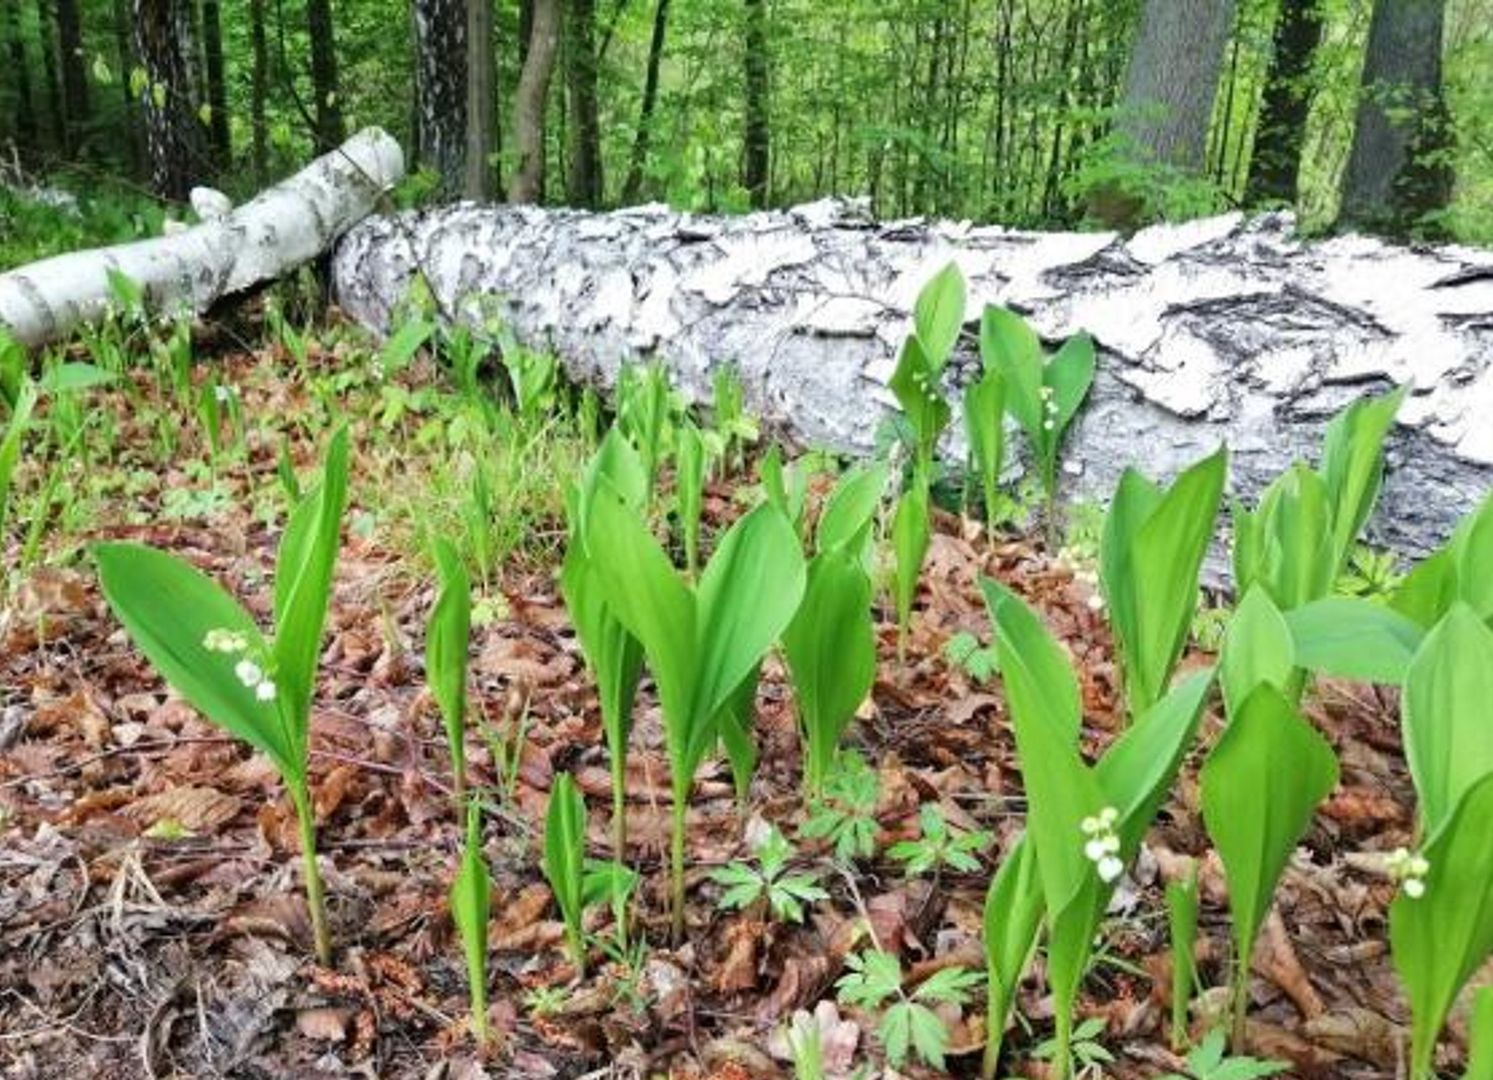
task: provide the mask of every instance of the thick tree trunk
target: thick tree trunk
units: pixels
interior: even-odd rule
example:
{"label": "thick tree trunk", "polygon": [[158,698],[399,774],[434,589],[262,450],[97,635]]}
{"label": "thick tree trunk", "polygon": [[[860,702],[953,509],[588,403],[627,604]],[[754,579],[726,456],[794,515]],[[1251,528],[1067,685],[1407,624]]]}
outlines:
{"label": "thick tree trunk", "polygon": [[153,190],[162,198],[184,201],[195,176],[201,173],[206,160],[188,60],[189,24],[186,0],[135,0],[136,49],[147,80],[141,93]]}
{"label": "thick tree trunk", "polygon": [[267,181],[269,164],[267,107],[269,83],[269,67],[268,44],[265,20],[265,0],[249,0],[251,49],[252,55],[251,98],[252,159],[256,185],[262,185]]}
{"label": "thick tree trunk", "polygon": [[[1288,214],[1243,221],[1238,215],[1143,230],[1127,240],[1110,233],[1023,233],[951,223],[878,225],[843,217],[837,204],[819,203],[785,212],[713,219],[644,208],[599,215],[578,212],[461,207],[364,222],[339,245],[333,263],[334,286],[343,310],[372,327],[385,328],[418,270],[448,310],[490,313],[493,302],[522,345],[554,349],[576,379],[611,386],[626,358],[660,358],[686,396],[709,402],[714,369],[734,365],[756,413],[803,444],[869,452],[893,399],[886,388],[918,289],[939,266],[956,258],[969,281],[969,333],[949,377],[956,384],[978,369],[971,347],[981,305],[1001,302],[1025,313],[1049,342],[1088,329],[1101,347],[1101,373],[1065,456],[1067,481],[1077,493],[1108,497],[1121,467],[1134,462],[1153,475],[1167,475],[1227,440],[1238,489],[1252,493],[1296,456],[1315,456],[1325,418],[1356,395],[1413,379],[1415,391],[1404,409],[1378,535],[1409,550],[1424,550],[1493,482],[1493,353],[1493,254],[1455,248],[1415,251],[1356,236],[1309,244],[1293,238]],[[957,436],[946,447],[960,460]]]}
{"label": "thick tree trunk", "polygon": [[59,42],[62,61],[62,83],[66,128],[66,152],[69,157],[75,157],[83,145],[91,115],[87,72],[89,64],[84,48],[78,0],[57,0],[56,10]]}
{"label": "thick tree trunk", "polygon": [[1365,226],[1400,234],[1420,226],[1425,214],[1445,207],[1450,199],[1454,173],[1445,153],[1453,136],[1442,90],[1441,60],[1446,0],[1376,0],[1372,15],[1353,145],[1344,179],[1340,224],[1348,227]]}
{"label": "thick tree trunk", "polygon": [[201,6],[206,84],[206,99],[210,112],[208,128],[214,160],[223,168],[230,167],[232,153],[222,33],[220,0],[202,0]]}
{"label": "thick tree trunk", "polygon": [[597,98],[598,63],[595,42],[595,0],[571,0],[566,13],[568,31],[567,54],[572,139],[570,167],[567,186],[567,199],[573,205],[592,208],[600,206],[604,198],[604,180]]}
{"label": "thick tree trunk", "polygon": [[78,325],[102,318],[112,305],[108,271],[116,269],[144,288],[153,307],[168,310],[185,307],[200,313],[221,300],[283,274],[320,254],[342,233],[372,210],[379,196],[403,176],[403,156],[397,143],[379,129],[368,129],[240,208],[184,231],[149,240],[59,256],[0,274],[0,327],[25,345],[38,345],[61,338]]}
{"label": "thick tree trunk", "polygon": [[1264,89],[1258,128],[1254,141],[1245,196],[1251,205],[1274,201],[1292,204],[1297,200],[1301,153],[1311,101],[1311,74],[1314,57],[1322,36],[1323,22],[1317,0],[1283,0],[1274,32],[1273,51]]}
{"label": "thick tree trunk", "polygon": [[318,151],[325,154],[346,138],[345,123],[341,108],[337,56],[331,0],[307,0],[306,10],[307,26],[310,43],[312,83],[315,99]]}
{"label": "thick tree trunk", "polygon": [[1145,0],[1139,32],[1130,56],[1118,124],[1132,151],[1140,160],[1168,164],[1195,172],[1203,169],[1208,133],[1223,57],[1233,20],[1234,0]]}
{"label": "thick tree trunk", "polygon": [[533,0],[529,41],[515,98],[515,134],[517,162],[508,190],[509,201],[516,203],[531,203],[540,199],[543,189],[545,158],[545,115],[548,92],[560,31],[560,0]]}
{"label": "thick tree trunk", "polygon": [[465,173],[463,192],[467,198],[490,202],[495,192],[495,170],[496,64],[493,21],[493,0],[467,0],[467,83]]}
{"label": "thick tree trunk", "polygon": [[418,115],[419,159],[423,166],[434,170],[441,178],[440,190],[449,196],[463,189],[466,173],[467,108],[467,15],[464,0],[414,0],[416,110]]}
{"label": "thick tree trunk", "polygon": [[766,0],[745,0],[744,66],[745,104],[742,181],[753,207],[760,209],[767,205],[770,185],[769,71],[767,51]]}
{"label": "thick tree trunk", "polygon": [[657,0],[651,34],[639,120],[632,148],[628,171],[622,193],[622,202],[627,203],[637,202],[641,192],[644,172],[647,163],[653,118],[657,99],[661,64],[667,29],[669,0]]}

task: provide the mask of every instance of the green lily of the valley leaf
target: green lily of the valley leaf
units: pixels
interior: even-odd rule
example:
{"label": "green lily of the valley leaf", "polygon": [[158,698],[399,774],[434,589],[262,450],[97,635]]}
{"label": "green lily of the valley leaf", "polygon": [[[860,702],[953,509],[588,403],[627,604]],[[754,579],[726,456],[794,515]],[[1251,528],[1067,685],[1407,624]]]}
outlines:
{"label": "green lily of the valley leaf", "polygon": [[545,824],[543,869],[564,920],[573,964],[583,971],[585,963],[585,950],[583,934],[586,812],[583,798],[569,773],[561,773],[556,777],[549,800]]}
{"label": "green lily of the valley leaf", "polygon": [[467,680],[471,614],[471,585],[466,569],[453,545],[442,537],[435,542],[435,556],[441,587],[433,609],[427,634],[427,675],[432,693],[441,711],[451,755],[457,798],[461,798],[465,790],[465,723],[467,700]]}
{"label": "green lily of the valley leaf", "polygon": [[864,565],[869,561],[873,524],[889,479],[889,469],[883,462],[851,469],[842,476],[826,500],[817,525],[815,542],[816,550],[822,554],[831,552],[838,548],[847,548]]}
{"label": "green lily of the valley leaf", "polygon": [[486,973],[491,884],[489,871],[482,849],[480,807],[475,801],[468,806],[466,839],[460,865],[449,894],[450,909],[463,943],[471,1001],[471,1022],[474,1035],[480,1043],[487,1039]]}
{"label": "green lily of the valley leaf", "polygon": [[903,344],[898,363],[888,384],[913,430],[916,441],[918,466],[925,470],[929,467],[939,438],[951,419],[951,409],[943,393],[941,382],[942,372],[933,362],[916,336],[910,336]]}
{"label": "green lily of the valley leaf", "polygon": [[915,303],[914,314],[914,332],[935,370],[941,372],[957,341],[962,328],[966,299],[965,281],[956,263],[950,262],[937,272],[923,287]]}
{"label": "green lily of the valley leaf", "polygon": [[1255,511],[1249,512],[1236,502],[1232,510],[1234,529],[1234,568],[1236,588],[1245,593],[1257,585],[1264,587],[1279,608],[1286,612],[1328,595],[1338,571],[1332,536],[1331,502],[1327,487],[1318,474],[1303,463],[1296,463],[1269,486]]}
{"label": "green lily of the valley leaf", "polygon": [[1424,636],[1421,627],[1389,607],[1359,598],[1330,597],[1304,605],[1284,615],[1294,643],[1296,664],[1307,671],[1343,678],[1388,685],[1402,684],[1410,663]]}
{"label": "green lily of the valley leaf", "polygon": [[1321,472],[1332,506],[1334,566],[1342,565],[1372,512],[1382,480],[1385,439],[1408,390],[1408,386],[1403,386],[1377,399],[1360,398],[1329,422],[1325,435]]}
{"label": "green lily of the valley leaf", "polygon": [[983,910],[983,927],[987,974],[987,1038],[982,1075],[988,1078],[996,1076],[1006,1028],[1020,984],[1031,961],[1045,908],[1032,845],[1023,836],[1002,862],[991,880]]}
{"label": "green lily of the valley leaf", "polygon": [[1255,585],[1238,606],[1229,624],[1220,660],[1220,679],[1225,701],[1231,711],[1237,710],[1257,684],[1266,682],[1287,693],[1297,666],[1294,644],[1288,624],[1263,587]]}
{"label": "green lily of the valley leaf", "polygon": [[964,424],[974,475],[979,481],[987,529],[994,529],[999,499],[999,481],[1004,462],[1004,417],[1006,409],[1005,379],[999,371],[989,370],[965,388],[963,399]]}
{"label": "green lily of the valley leaf", "polygon": [[930,505],[926,478],[920,474],[914,476],[911,485],[898,502],[894,513],[891,531],[895,558],[894,597],[899,629],[899,650],[904,647],[923,563],[930,543]]}

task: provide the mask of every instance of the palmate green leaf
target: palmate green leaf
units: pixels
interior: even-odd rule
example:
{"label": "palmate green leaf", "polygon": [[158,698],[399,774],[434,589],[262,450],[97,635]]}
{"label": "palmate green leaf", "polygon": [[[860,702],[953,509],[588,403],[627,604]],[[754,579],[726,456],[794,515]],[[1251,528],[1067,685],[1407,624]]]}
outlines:
{"label": "palmate green leaf", "polygon": [[951,410],[943,394],[940,369],[932,360],[916,336],[905,339],[896,368],[888,384],[915,434],[920,468],[927,468],[939,438],[951,419]]}
{"label": "palmate green leaf", "polygon": [[573,960],[578,967],[584,964],[582,921],[584,910],[585,839],[586,815],[584,800],[570,773],[561,773],[556,778],[552,788],[546,815],[543,870],[565,922]]}
{"label": "palmate green leaf", "polygon": [[854,558],[864,564],[869,556],[873,524],[889,479],[889,469],[883,462],[849,469],[840,479],[825,501],[816,529],[816,551],[823,554],[842,548],[848,549]]}
{"label": "palmate green leaf", "polygon": [[1414,899],[1402,893],[1390,907],[1390,939],[1393,960],[1409,999],[1412,1016],[1411,1077],[1415,1080],[1431,1080],[1436,1040],[1462,987],[1493,950],[1493,844],[1488,843],[1489,822],[1493,820],[1493,773],[1487,773],[1468,788],[1422,852],[1429,864],[1423,896]]}
{"label": "palmate green leaf", "polygon": [[465,790],[465,722],[467,707],[467,682],[471,613],[471,583],[465,567],[454,546],[444,538],[438,538],[433,546],[441,590],[432,611],[427,637],[427,677],[443,718],[458,794]]}
{"label": "palmate green leaf", "polygon": [[[275,620],[274,663],[276,684],[291,717],[308,718],[335,564],[340,544],[341,517],[347,501],[348,439],[346,427],[336,431],[329,445],[320,486],[304,498],[290,518],[277,555],[274,597]],[[293,733],[304,743],[306,730]]]}
{"label": "palmate green leaf", "polygon": [[1424,834],[1434,837],[1468,789],[1493,770],[1493,738],[1489,738],[1489,708],[1493,698],[1493,633],[1466,604],[1458,603],[1429,633],[1412,660],[1406,675],[1402,705],[1405,756],[1416,788]]}
{"label": "palmate green leaf", "polygon": [[303,776],[306,768],[300,740],[285,729],[275,702],[259,702],[253,689],[240,682],[233,670],[239,657],[207,650],[202,643],[209,631],[220,629],[242,634],[249,644],[249,658],[264,657],[267,648],[254,621],[235,599],[204,574],[175,556],[143,545],[111,542],[92,546],[104,596],[134,642],[165,680],[211,721],[266,755],[287,780]]}
{"label": "palmate green leaf", "polygon": [[617,861],[587,858],[584,863],[582,890],[582,907],[588,909],[599,904],[617,905],[626,901],[636,887],[639,877],[638,872]]}
{"label": "palmate green leaf", "polygon": [[1401,685],[1424,632],[1414,622],[1389,607],[1359,598],[1329,597],[1288,612],[1284,617],[1293,639],[1296,665],[1306,670],[1336,677],[1389,685]]}
{"label": "palmate green leaf", "polygon": [[1332,420],[1325,431],[1321,473],[1332,508],[1333,567],[1340,568],[1371,514],[1382,482],[1385,438],[1410,387],[1405,385],[1377,399],[1360,398]]}
{"label": "palmate green leaf", "polygon": [[962,328],[966,299],[966,284],[957,263],[949,262],[923,286],[915,303],[914,314],[914,330],[935,373],[941,372],[957,341]]}
{"label": "palmate green leaf", "polygon": [[474,800],[468,807],[466,840],[459,869],[450,889],[449,902],[453,920],[462,938],[472,1007],[472,1022],[474,1033],[481,1042],[486,1037],[486,973],[491,884],[489,869],[482,851],[480,807]]}
{"label": "palmate green leaf", "polygon": [[1296,710],[1276,686],[1262,682],[1241,702],[1201,771],[1203,820],[1224,865],[1240,973],[1247,970],[1256,937],[1268,910],[1277,881],[1297,843],[1305,833],[1317,806],[1337,784],[1338,768],[1331,746]]}
{"label": "palmate green leaf", "polygon": [[982,1075],[988,1079],[996,1075],[1006,1027],[1016,1000],[1016,993],[1031,961],[1045,909],[1033,847],[1023,835],[1001,863],[991,880],[983,910],[983,928],[987,978],[987,1038]]}
{"label": "palmate green leaf", "polygon": [[1227,468],[1227,451],[1223,448],[1186,469],[1164,493],[1131,469],[1125,472],[1116,491],[1101,540],[1100,579],[1120,648],[1127,701],[1132,715],[1138,715],[1160,698],[1185,645],[1197,602],[1199,574],[1212,535]]}
{"label": "palmate green leaf", "polygon": [[782,637],[783,650],[793,683],[804,744],[803,765],[806,791],[819,793],[834,762],[841,735],[869,691],[875,675],[876,647],[871,611],[872,583],[855,553],[842,547],[834,547],[816,556],[809,564],[803,602]]}
{"label": "palmate green leaf", "polygon": [[979,480],[987,527],[994,527],[1000,476],[1004,462],[1004,418],[1006,407],[1005,379],[999,371],[986,371],[982,377],[965,388],[963,399],[964,425],[975,475]]}
{"label": "palmate green leaf", "polygon": [[1220,660],[1220,681],[1225,701],[1231,712],[1238,709],[1255,686],[1265,681],[1288,694],[1293,674],[1298,665],[1291,632],[1286,620],[1262,586],[1256,583],[1245,596],[1229,623]]}
{"label": "palmate green leaf", "polygon": [[899,629],[899,642],[905,641],[922,567],[930,542],[930,517],[929,494],[925,477],[918,475],[898,502],[894,513],[891,532],[895,557],[894,597]]}

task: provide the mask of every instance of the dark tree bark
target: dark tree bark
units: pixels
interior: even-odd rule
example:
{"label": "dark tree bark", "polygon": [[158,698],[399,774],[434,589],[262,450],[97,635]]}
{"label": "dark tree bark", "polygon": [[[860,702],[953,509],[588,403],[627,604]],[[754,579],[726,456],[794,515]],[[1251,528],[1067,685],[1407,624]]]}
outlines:
{"label": "dark tree bark", "polygon": [[419,137],[419,156],[423,166],[433,170],[440,176],[440,192],[450,195],[462,190],[466,174],[467,106],[467,15],[464,0],[414,0],[413,11],[415,34],[415,82]]}
{"label": "dark tree bark", "polygon": [[639,121],[632,148],[627,176],[623,187],[622,200],[625,204],[636,202],[641,192],[643,176],[648,156],[652,122],[657,100],[660,70],[667,29],[669,0],[657,0],[650,41]]}
{"label": "dark tree bark", "polygon": [[571,158],[567,189],[568,201],[574,205],[595,208],[600,206],[604,198],[604,179],[597,97],[598,61],[595,43],[595,0],[570,0],[567,16],[568,37],[567,44],[568,77],[571,115]]}
{"label": "dark tree bark", "polygon": [[24,42],[21,33],[18,0],[0,0],[0,32],[15,93],[13,116],[9,117],[19,153],[28,161],[37,151],[38,132],[29,69]]}
{"label": "dark tree bark", "polygon": [[269,169],[267,107],[269,83],[269,64],[268,41],[265,20],[265,0],[249,0],[251,50],[252,54],[251,95],[252,162],[257,185],[262,186],[266,183]]}
{"label": "dark tree bark", "polygon": [[1263,93],[1259,124],[1254,143],[1246,189],[1246,200],[1251,203],[1274,202],[1294,203],[1297,199],[1301,152],[1311,100],[1309,80],[1316,50],[1321,40],[1323,23],[1317,0],[1283,0],[1274,34],[1273,51]]}
{"label": "dark tree bark", "polygon": [[514,126],[517,155],[516,167],[508,188],[508,200],[515,203],[537,202],[543,191],[545,157],[545,108],[560,32],[560,0],[533,0],[531,35],[515,97],[515,117]]}
{"label": "dark tree bark", "polygon": [[466,197],[482,201],[491,200],[495,191],[495,172],[493,161],[495,149],[496,60],[493,33],[493,0],[467,0],[467,87],[465,173],[464,193]]}
{"label": "dark tree bark", "polygon": [[1145,0],[1139,31],[1129,59],[1118,126],[1138,160],[1167,164],[1198,172],[1204,167],[1208,132],[1224,53],[1233,20],[1234,0]]}
{"label": "dark tree bark", "polygon": [[202,0],[201,7],[206,79],[206,99],[210,109],[209,128],[210,141],[216,163],[225,168],[231,164],[231,140],[225,76],[225,66],[222,36],[220,0]]}
{"label": "dark tree bark", "polygon": [[764,208],[768,201],[770,178],[769,78],[767,49],[766,0],[745,0],[744,74],[745,92],[745,112],[742,178],[753,208]]}
{"label": "dark tree bark", "polygon": [[57,0],[56,9],[58,34],[62,63],[61,68],[66,140],[65,151],[70,158],[77,155],[85,139],[91,112],[87,71],[87,60],[83,45],[81,21],[77,0]]}
{"label": "dark tree bark", "polygon": [[188,59],[190,14],[187,0],[134,0],[136,50],[147,79],[142,95],[152,187],[163,198],[184,200],[205,158]]}
{"label": "dark tree bark", "polygon": [[318,152],[326,153],[345,140],[345,124],[341,108],[338,71],[331,0],[308,0],[306,11],[307,23],[310,40],[312,84],[316,99],[315,104]]}
{"label": "dark tree bark", "polygon": [[1344,179],[1339,225],[1382,229],[1399,235],[1423,227],[1425,215],[1448,205],[1454,178],[1448,155],[1453,135],[1443,93],[1441,60],[1446,0],[1376,0],[1372,15],[1353,143]]}
{"label": "dark tree bark", "polygon": [[132,0],[113,0],[113,13],[115,44],[118,66],[121,76],[118,81],[122,97],[126,158],[132,175],[138,176],[143,173],[146,154],[142,145],[142,127],[139,104],[131,88],[131,73],[137,67],[132,28]]}
{"label": "dark tree bark", "polygon": [[44,85],[53,151],[65,155],[68,151],[67,125],[59,75],[56,37],[52,14],[46,0],[37,0],[36,8]]}

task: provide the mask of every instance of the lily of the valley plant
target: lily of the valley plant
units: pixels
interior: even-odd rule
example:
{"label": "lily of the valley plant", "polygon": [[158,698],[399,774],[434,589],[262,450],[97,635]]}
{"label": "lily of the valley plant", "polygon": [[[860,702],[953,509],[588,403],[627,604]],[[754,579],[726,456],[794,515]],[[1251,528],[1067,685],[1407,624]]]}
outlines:
{"label": "lily of the valley plant", "polygon": [[440,583],[440,590],[431,614],[427,635],[427,676],[432,693],[441,712],[452,764],[454,798],[459,809],[465,805],[466,785],[465,728],[467,705],[468,656],[471,621],[471,581],[454,545],[442,538],[435,541],[434,552]]}
{"label": "lily of the valley plant", "polygon": [[487,1012],[486,980],[488,935],[487,931],[490,914],[491,878],[482,849],[480,805],[474,800],[468,805],[465,843],[459,868],[450,890],[449,901],[452,916],[463,942],[471,1005],[471,1027],[473,1035],[480,1045],[487,1042],[489,1034]]}
{"label": "lily of the valley plant", "polygon": [[274,635],[267,641],[249,613],[223,589],[191,565],[165,552],[134,543],[102,543],[93,548],[104,596],[136,644],[171,686],[210,720],[266,755],[281,775],[298,817],[307,895],[318,960],[327,965],[332,958],[321,876],[316,861],[315,822],[308,775],[310,713],[347,489],[348,439],[344,429],[330,443],[320,486],[302,501],[290,518],[280,544],[274,577]]}

